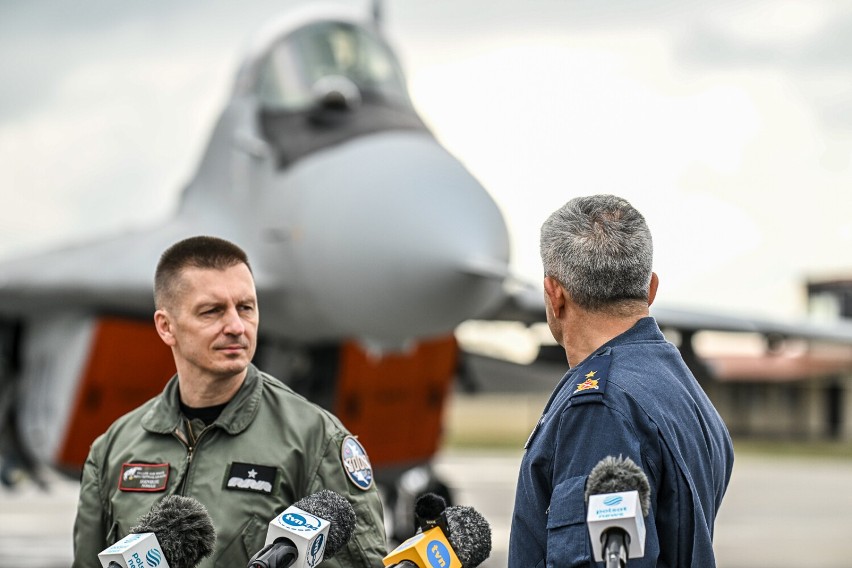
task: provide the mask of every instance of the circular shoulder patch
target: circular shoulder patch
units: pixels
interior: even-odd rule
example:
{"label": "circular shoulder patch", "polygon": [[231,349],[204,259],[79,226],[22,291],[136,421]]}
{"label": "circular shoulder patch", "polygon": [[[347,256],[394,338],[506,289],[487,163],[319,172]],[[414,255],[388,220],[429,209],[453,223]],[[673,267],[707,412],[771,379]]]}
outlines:
{"label": "circular shoulder patch", "polygon": [[356,488],[366,491],[371,488],[373,484],[373,470],[365,450],[358,440],[353,436],[345,436],[341,446],[341,456],[344,469],[349,479]]}

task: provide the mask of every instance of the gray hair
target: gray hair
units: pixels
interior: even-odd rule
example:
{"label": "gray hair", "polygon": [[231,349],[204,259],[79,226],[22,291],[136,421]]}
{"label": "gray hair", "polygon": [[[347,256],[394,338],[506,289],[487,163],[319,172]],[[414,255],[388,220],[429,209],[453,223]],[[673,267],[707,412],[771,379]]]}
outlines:
{"label": "gray hair", "polygon": [[550,215],[541,228],[540,251],[545,274],[557,280],[580,307],[590,311],[608,310],[628,302],[647,301],[652,271],[653,248],[651,235],[643,216],[624,199],[613,195],[595,195],[575,198]]}

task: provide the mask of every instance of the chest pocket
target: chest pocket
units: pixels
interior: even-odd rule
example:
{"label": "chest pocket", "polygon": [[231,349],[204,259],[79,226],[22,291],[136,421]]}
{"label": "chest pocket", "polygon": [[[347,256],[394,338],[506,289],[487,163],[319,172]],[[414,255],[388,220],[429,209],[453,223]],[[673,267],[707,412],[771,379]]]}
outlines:
{"label": "chest pocket", "polygon": [[[216,566],[243,566],[247,564],[250,557],[263,547],[265,541],[268,522],[260,519],[253,514],[237,532],[235,537],[229,542],[218,543],[219,552],[213,554],[216,559]],[[201,567],[206,566],[202,562]],[[206,561],[210,561],[210,557]]]}
{"label": "chest pocket", "polygon": [[585,562],[591,566],[591,553],[586,525],[586,519],[584,495],[586,476],[580,476],[567,479],[556,486],[552,493],[547,522],[547,545],[546,564],[547,568],[569,565],[580,565]]}

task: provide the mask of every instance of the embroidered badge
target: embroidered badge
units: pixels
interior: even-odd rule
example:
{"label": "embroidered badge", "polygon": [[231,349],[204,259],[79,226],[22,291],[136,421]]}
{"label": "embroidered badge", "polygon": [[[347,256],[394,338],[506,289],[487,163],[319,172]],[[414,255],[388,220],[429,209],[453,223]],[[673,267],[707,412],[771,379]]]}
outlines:
{"label": "embroidered badge", "polygon": [[592,389],[598,390],[599,388],[597,379],[593,379],[597,372],[595,371],[591,371],[585,375],[585,381],[582,382],[576,385],[575,393],[581,391]]}
{"label": "embroidered badge", "polygon": [[271,495],[276,482],[277,470],[275,467],[235,462],[230,465],[227,475],[226,489],[243,490],[262,493]]}
{"label": "embroidered badge", "polygon": [[[608,349],[591,357],[578,368],[575,373],[576,378],[571,391],[570,398],[575,399],[579,402],[593,402],[599,400],[600,396],[603,395],[606,388],[609,371],[612,359],[611,351]],[[596,394],[599,396],[585,397],[585,395]]]}
{"label": "embroidered badge", "polygon": [[159,464],[137,463],[122,463],[121,473],[119,479],[119,490],[123,491],[138,492],[157,492],[164,491],[167,487],[170,468],[168,463]]}
{"label": "embroidered badge", "polygon": [[366,491],[372,487],[373,483],[373,470],[365,450],[358,440],[352,436],[347,436],[343,441],[341,447],[341,456],[344,470],[352,484],[359,489]]}

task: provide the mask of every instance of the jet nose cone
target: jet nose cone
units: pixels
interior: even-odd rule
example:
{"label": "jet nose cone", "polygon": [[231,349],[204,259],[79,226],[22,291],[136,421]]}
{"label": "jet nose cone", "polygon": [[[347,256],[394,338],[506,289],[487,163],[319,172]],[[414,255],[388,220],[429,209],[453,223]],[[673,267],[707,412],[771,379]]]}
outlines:
{"label": "jet nose cone", "polygon": [[305,220],[300,268],[317,307],[343,334],[379,341],[392,341],[450,333],[460,322],[482,314],[503,298],[503,280],[508,273],[509,241],[505,221],[493,200],[464,167],[432,138],[421,133],[394,133],[370,137],[340,148],[305,166],[304,179],[311,180],[301,205]]}

